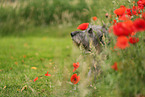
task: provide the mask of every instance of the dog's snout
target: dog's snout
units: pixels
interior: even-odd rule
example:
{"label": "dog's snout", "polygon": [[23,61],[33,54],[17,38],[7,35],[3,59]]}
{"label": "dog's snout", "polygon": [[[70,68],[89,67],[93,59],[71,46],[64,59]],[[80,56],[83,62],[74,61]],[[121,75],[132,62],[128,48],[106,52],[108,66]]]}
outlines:
{"label": "dog's snout", "polygon": [[71,37],[75,36],[74,35],[73,31],[72,33],[71,31]]}

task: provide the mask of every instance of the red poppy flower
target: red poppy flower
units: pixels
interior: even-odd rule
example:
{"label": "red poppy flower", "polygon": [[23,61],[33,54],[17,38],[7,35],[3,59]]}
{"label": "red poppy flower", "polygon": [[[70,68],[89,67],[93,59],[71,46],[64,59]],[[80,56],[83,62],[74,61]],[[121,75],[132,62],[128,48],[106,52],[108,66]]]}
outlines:
{"label": "red poppy flower", "polygon": [[135,15],[138,13],[134,10],[132,10],[132,14]]}
{"label": "red poppy flower", "polygon": [[138,6],[133,6],[132,9],[126,9],[127,14],[126,12],[126,14],[130,16],[135,15],[141,14],[140,9]]}
{"label": "red poppy flower", "polygon": [[117,38],[117,41],[116,46],[121,49],[126,49],[124,48],[129,47],[128,38],[124,36],[121,36]]}
{"label": "red poppy flower", "polygon": [[122,8],[119,8],[115,10],[114,11],[115,14],[119,16],[123,15],[125,13],[126,9],[125,7],[120,7]]}
{"label": "red poppy flower", "polygon": [[139,0],[137,3],[139,8],[142,9],[144,9],[145,4],[145,0]]}
{"label": "red poppy flower", "polygon": [[144,9],[144,5],[138,5],[139,9]]}
{"label": "red poppy flower", "polygon": [[139,42],[139,38],[133,37],[129,37],[129,42],[132,44],[137,44],[135,43]]}
{"label": "red poppy flower", "polygon": [[145,0],[141,0],[143,5],[145,6]]}
{"label": "red poppy flower", "polygon": [[136,31],[144,31],[145,29],[145,20],[139,18],[135,20],[134,23],[134,24]]}
{"label": "red poppy flower", "polygon": [[144,19],[145,21],[145,12],[143,13],[142,14],[142,19]]}
{"label": "red poppy flower", "polygon": [[79,62],[75,63],[73,63],[73,68],[74,66],[73,73],[79,66]]}
{"label": "red poppy flower", "polygon": [[80,76],[77,76],[77,74],[73,74],[71,77],[71,81],[73,84],[77,84],[80,80]]}
{"label": "red poppy flower", "polygon": [[118,23],[117,24],[113,26],[113,31],[116,36],[128,36],[133,32],[134,32],[133,22],[130,20],[127,21]]}
{"label": "red poppy flower", "polygon": [[114,64],[114,65],[111,66],[113,70],[114,69],[116,72],[118,70],[117,63],[116,61]]}
{"label": "red poppy flower", "polygon": [[136,3],[139,5],[142,4],[142,0],[140,0]]}
{"label": "red poppy flower", "polygon": [[114,26],[117,22],[114,18],[113,23]]}
{"label": "red poppy flower", "polygon": [[37,76],[34,80],[34,83],[37,79],[38,81],[38,77]]}
{"label": "red poppy flower", "polygon": [[132,11],[131,9],[132,15],[136,15],[137,13],[138,7],[137,6],[133,6]]}
{"label": "red poppy flower", "polygon": [[97,17],[95,16],[91,18],[95,21],[97,20]]}
{"label": "red poppy flower", "polygon": [[86,30],[88,27],[89,23],[83,23],[81,24],[76,28],[82,30]]}
{"label": "red poppy flower", "polygon": [[141,14],[140,8],[138,11],[138,14]]}
{"label": "red poppy flower", "polygon": [[132,32],[131,35],[132,36],[136,35],[136,32]]}
{"label": "red poppy flower", "polygon": [[126,12],[126,14],[130,16],[132,15],[131,10],[132,9],[126,9],[127,14]]}
{"label": "red poppy flower", "polygon": [[124,20],[122,21],[129,20],[129,15],[128,18],[125,14],[121,16],[119,16],[119,20]]}
{"label": "red poppy flower", "polygon": [[142,3],[145,7],[145,0],[139,0],[143,2]]}
{"label": "red poppy flower", "polygon": [[133,6],[132,9],[135,10],[137,9],[137,6]]}
{"label": "red poppy flower", "polygon": [[51,74],[48,74],[48,72],[44,75],[47,76],[51,76]]}

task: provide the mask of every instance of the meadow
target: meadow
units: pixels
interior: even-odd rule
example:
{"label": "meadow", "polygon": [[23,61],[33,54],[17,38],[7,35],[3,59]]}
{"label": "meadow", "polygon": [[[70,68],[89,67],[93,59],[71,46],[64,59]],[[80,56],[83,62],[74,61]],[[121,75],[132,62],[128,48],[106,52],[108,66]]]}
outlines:
{"label": "meadow", "polygon": [[[141,32],[136,35],[140,40],[138,44],[132,45],[131,43],[130,48],[123,50],[116,50],[118,51],[111,50],[114,46],[116,37],[110,34],[112,40],[110,45],[103,47],[103,52],[100,54],[95,56],[97,60],[99,60],[101,64],[101,70],[104,72],[97,76],[97,80],[89,79],[88,80],[87,75],[89,68],[88,64],[92,64],[89,59],[90,55],[84,54],[82,49],[77,48],[72,41],[70,34],[73,31],[77,30],[78,25],[85,22],[89,22],[94,23],[98,25],[102,25],[104,21],[108,28],[111,26],[110,21],[113,21],[113,18],[106,18],[105,15],[106,13],[113,14],[114,10],[120,7],[120,5],[124,5],[131,8],[133,4],[133,0],[66,0],[8,0],[6,1],[0,1],[0,97],[8,97],[6,96],[14,97],[28,96],[53,97],[144,97],[145,93],[144,80],[145,82],[145,64],[144,66],[145,59],[144,42],[144,32]],[[76,72],[80,75],[80,82],[75,85],[71,83],[70,79],[73,73],[73,63],[77,63],[75,62],[79,62],[80,66]],[[114,64],[115,61],[121,64],[118,71],[113,70],[110,66]],[[97,20],[95,23],[92,19],[93,16],[97,16]],[[48,72],[52,76],[44,76]],[[39,80],[34,81],[37,76]],[[135,0],[136,3],[139,0]]]}

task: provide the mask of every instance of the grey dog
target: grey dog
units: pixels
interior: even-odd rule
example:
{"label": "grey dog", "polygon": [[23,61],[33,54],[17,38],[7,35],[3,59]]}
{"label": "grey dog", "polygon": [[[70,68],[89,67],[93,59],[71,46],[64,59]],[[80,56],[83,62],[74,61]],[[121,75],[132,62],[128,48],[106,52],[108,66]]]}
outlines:
{"label": "grey dog", "polygon": [[101,26],[97,25],[89,25],[89,26],[86,30],[82,31],[77,31],[71,32],[71,36],[73,41],[78,47],[82,45],[83,46],[85,50],[89,51],[91,50],[90,45],[90,41],[92,41],[93,46],[97,49],[95,50],[99,50],[101,44],[104,45],[104,40],[103,42],[102,38],[104,34],[105,36],[109,33],[108,32],[105,25]]}
{"label": "grey dog", "polygon": [[[91,53],[91,48],[90,46],[92,41],[92,45],[96,48],[95,49],[100,52],[101,45],[105,45],[105,44],[102,38],[104,34],[107,38],[108,34],[108,30],[106,29],[106,25],[101,26],[97,25],[90,25],[89,23],[89,27],[86,30],[82,31],[75,31],[71,32],[71,36],[74,43],[79,47],[80,46],[84,46],[82,47],[86,50],[84,51],[90,51]],[[90,57],[92,57],[92,64],[91,68],[88,73],[88,76],[91,76],[92,71],[95,72],[95,75],[99,74],[97,73],[100,72],[100,65],[99,65],[100,63],[96,58],[95,56],[97,55],[94,55]],[[94,79],[96,79],[95,77]]]}

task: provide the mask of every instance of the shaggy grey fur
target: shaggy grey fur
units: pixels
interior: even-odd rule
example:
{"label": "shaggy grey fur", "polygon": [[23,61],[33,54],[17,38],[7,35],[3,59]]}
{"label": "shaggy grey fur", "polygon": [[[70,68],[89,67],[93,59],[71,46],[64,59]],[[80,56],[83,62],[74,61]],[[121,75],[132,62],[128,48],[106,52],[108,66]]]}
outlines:
{"label": "shaggy grey fur", "polygon": [[101,26],[95,25],[89,25],[89,26],[86,30],[82,31],[77,31],[71,32],[71,35],[72,39],[77,46],[79,47],[81,44],[83,46],[85,50],[90,51],[90,41],[92,41],[94,47],[98,50],[100,48],[100,44],[103,44],[104,46],[104,43],[102,39],[103,35],[104,32],[104,35],[107,35],[108,33],[105,27],[107,27],[105,25]]}
{"label": "shaggy grey fur", "polygon": [[[79,47],[79,46],[83,46],[83,48],[87,51],[91,51],[90,43],[91,44],[92,42],[92,44],[98,52],[98,54],[101,50],[101,44],[103,45],[105,44],[103,40],[102,39],[103,35],[105,35],[105,38],[107,36],[108,32],[105,25],[101,26],[97,25],[89,25],[89,26],[86,30],[82,31],[77,31],[71,32],[71,36],[74,43]],[[88,73],[88,77],[90,77],[93,71],[95,74],[94,79],[96,79],[96,75],[99,74],[100,70],[99,71],[100,67],[99,62],[96,58],[95,55],[92,55],[92,64],[91,68]]]}

